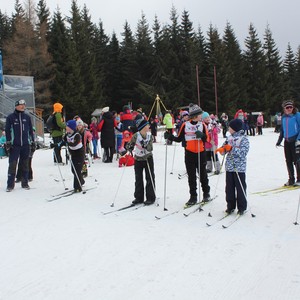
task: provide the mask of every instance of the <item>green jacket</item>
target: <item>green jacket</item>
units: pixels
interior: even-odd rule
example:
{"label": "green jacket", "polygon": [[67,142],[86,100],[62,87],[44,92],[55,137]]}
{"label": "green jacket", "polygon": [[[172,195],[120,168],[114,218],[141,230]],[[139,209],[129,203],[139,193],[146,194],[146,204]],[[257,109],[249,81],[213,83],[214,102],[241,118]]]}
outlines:
{"label": "green jacket", "polygon": [[172,117],[170,113],[166,113],[163,119],[163,123],[165,124],[167,129],[172,129],[173,127]]}
{"label": "green jacket", "polygon": [[55,115],[56,122],[57,126],[57,128],[53,129],[51,133],[52,138],[53,137],[57,137],[62,136],[64,135],[64,131],[66,127],[66,125],[63,120],[62,114],[60,112],[56,112]]}

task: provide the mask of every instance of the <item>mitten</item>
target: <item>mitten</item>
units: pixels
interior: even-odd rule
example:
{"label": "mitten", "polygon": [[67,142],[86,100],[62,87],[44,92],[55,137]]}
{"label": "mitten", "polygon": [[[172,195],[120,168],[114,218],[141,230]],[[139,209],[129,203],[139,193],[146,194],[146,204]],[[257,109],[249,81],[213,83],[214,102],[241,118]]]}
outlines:
{"label": "mitten", "polygon": [[5,148],[8,155],[9,155],[12,148],[12,145],[10,141],[6,141]]}
{"label": "mitten", "polygon": [[197,139],[202,139],[204,137],[204,133],[198,130],[195,132],[195,134]]}
{"label": "mitten", "polygon": [[219,153],[218,152],[222,155],[223,155],[231,151],[232,147],[231,145],[227,144],[225,145],[224,145],[221,147],[217,149],[216,149],[215,153]]}
{"label": "mitten", "polygon": [[300,153],[300,142],[298,139],[295,143],[295,151],[298,156]]}
{"label": "mitten", "polygon": [[36,145],[33,141],[30,146],[31,153],[34,153],[36,149]]}

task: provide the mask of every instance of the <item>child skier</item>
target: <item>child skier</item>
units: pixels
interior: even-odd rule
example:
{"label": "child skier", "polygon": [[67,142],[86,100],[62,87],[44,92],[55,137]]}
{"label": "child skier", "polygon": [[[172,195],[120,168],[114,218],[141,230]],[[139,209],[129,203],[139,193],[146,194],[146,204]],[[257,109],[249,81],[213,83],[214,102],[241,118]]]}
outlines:
{"label": "child skier", "polygon": [[168,132],[165,132],[165,139],[180,142],[184,141],[185,149],[185,163],[188,176],[189,188],[190,194],[190,198],[186,204],[187,207],[191,206],[197,203],[197,169],[200,176],[200,180],[202,188],[203,194],[203,202],[207,202],[211,200],[210,195],[210,188],[206,168],[206,155],[205,151],[204,144],[208,139],[208,132],[206,126],[202,121],[201,115],[203,111],[199,106],[194,104],[190,104],[189,109],[189,115],[190,119],[182,124],[177,137],[174,136]]}
{"label": "child skier", "polygon": [[246,189],[246,159],[249,149],[249,142],[248,138],[245,134],[243,129],[244,123],[239,119],[235,119],[229,122],[229,130],[230,136],[226,140],[222,147],[218,148],[216,151],[223,155],[227,154],[225,166],[226,172],[226,185],[225,189],[227,206],[226,213],[231,214],[235,209],[237,205],[238,214],[243,215],[247,208]]}
{"label": "child skier", "polygon": [[205,142],[205,147],[207,162],[207,173],[211,173],[214,167],[215,171],[214,174],[218,175],[219,173],[220,175],[220,170],[221,168],[219,160],[218,155],[215,151],[217,149],[218,145],[218,134],[220,130],[216,121],[215,120],[214,115],[208,116],[210,115],[206,112],[205,111],[202,115],[202,119],[208,129],[209,139],[210,140]]}
{"label": "child skier", "polygon": [[[154,203],[156,198],[155,193],[155,184],[154,165],[152,152],[153,148],[153,141],[152,136],[150,131],[149,133],[149,122],[143,119],[139,119],[136,125],[138,132],[135,133],[126,147],[131,152],[135,149],[135,156],[134,154],[135,162],[134,166],[135,174],[135,190],[134,194],[135,200],[131,203],[134,204],[144,203],[145,205],[150,205]],[[144,191],[143,170],[145,170],[146,180],[146,201],[144,202]]]}
{"label": "child skier", "polygon": [[75,192],[81,192],[82,190],[82,185],[84,184],[84,180],[81,173],[84,162],[84,158],[85,154],[84,148],[81,135],[77,130],[77,125],[75,120],[71,120],[66,123],[66,130],[67,134],[64,138],[67,143],[68,147],[71,157],[71,169],[74,176],[73,187]]}

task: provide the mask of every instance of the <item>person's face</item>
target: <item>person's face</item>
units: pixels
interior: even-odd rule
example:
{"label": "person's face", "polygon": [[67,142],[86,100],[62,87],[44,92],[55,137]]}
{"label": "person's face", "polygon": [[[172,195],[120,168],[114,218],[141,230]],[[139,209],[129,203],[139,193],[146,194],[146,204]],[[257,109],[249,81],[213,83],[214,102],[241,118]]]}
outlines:
{"label": "person's face", "polygon": [[16,109],[19,111],[25,111],[25,106],[26,104],[24,100],[20,100],[19,103],[20,104],[16,106]]}
{"label": "person's face", "polygon": [[293,108],[295,108],[291,105],[287,105],[289,106],[285,106],[284,109],[285,113],[287,114],[291,114],[293,112]]}

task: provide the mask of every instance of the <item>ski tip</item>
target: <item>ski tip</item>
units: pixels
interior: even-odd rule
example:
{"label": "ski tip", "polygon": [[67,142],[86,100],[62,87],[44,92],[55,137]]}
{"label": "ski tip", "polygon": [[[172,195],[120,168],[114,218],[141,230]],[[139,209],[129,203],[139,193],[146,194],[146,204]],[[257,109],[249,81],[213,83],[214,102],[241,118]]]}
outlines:
{"label": "ski tip", "polygon": [[299,225],[299,223],[297,222],[292,223],[295,225]]}
{"label": "ski tip", "polygon": [[206,224],[209,228],[211,225],[212,224],[206,223]]}
{"label": "ski tip", "polygon": [[251,214],[251,215],[253,218],[257,216],[256,215],[252,213]]}
{"label": "ski tip", "polygon": [[162,217],[155,216],[156,221],[157,220],[160,220],[161,218]]}
{"label": "ski tip", "polygon": [[186,217],[188,217],[188,214],[184,213],[183,215]]}
{"label": "ski tip", "polygon": [[226,229],[227,227],[228,226],[222,225],[222,228]]}

